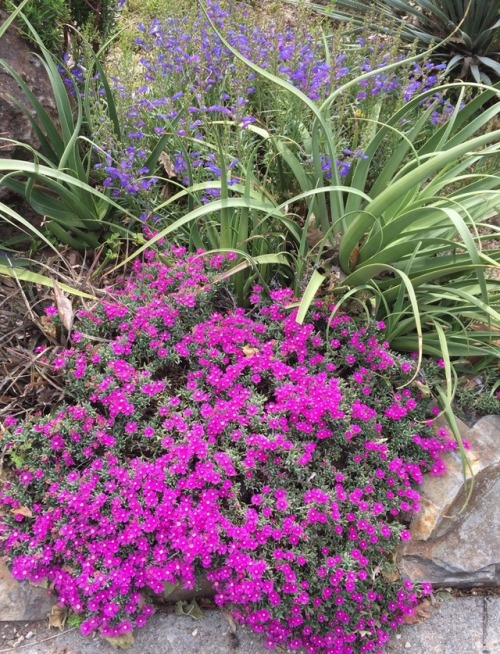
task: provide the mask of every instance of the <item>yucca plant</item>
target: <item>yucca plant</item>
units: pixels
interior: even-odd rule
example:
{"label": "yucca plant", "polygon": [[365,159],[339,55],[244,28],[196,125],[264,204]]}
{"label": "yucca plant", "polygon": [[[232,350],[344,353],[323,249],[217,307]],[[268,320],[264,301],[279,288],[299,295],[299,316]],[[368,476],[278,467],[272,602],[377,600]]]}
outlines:
{"label": "yucca plant", "polygon": [[[341,302],[352,297],[372,298],[367,302],[372,316],[386,322],[387,338],[394,348],[457,360],[469,357],[498,357],[498,348],[494,345],[496,328],[500,327],[500,306],[499,281],[487,271],[500,268],[500,248],[483,251],[482,241],[494,239],[499,230],[489,223],[500,207],[499,130],[487,132],[486,127],[499,113],[498,90],[486,88],[473,100],[461,108],[461,96],[450,119],[416,149],[411,144],[419,141],[429,115],[424,112],[405,135],[401,131],[390,161],[378,174],[373,183],[369,181],[370,169],[384,140],[395,133],[414,103],[423,102],[426,94],[416,97],[377,129],[365,151],[366,158],[359,161],[353,171],[349,193],[337,198],[340,219],[330,214],[322,223],[324,235],[338,230],[338,262],[346,279],[331,294]],[[329,277],[316,271],[303,298],[300,316],[304,315],[316,290]],[[486,161],[492,162],[486,172],[479,172],[478,167]],[[463,95],[466,85],[451,85]],[[472,324],[483,326],[479,329],[470,330]],[[361,189],[369,199],[360,194]]]}
{"label": "yucca plant", "polygon": [[[434,56],[444,59],[447,63],[447,70],[459,79],[471,78],[478,82],[490,83],[500,78],[500,11],[498,3],[494,0],[378,0],[368,3],[357,0],[333,0],[328,4],[307,3],[308,8],[350,24],[374,29],[389,35],[398,34],[402,39],[411,43],[415,42],[422,51],[439,42],[439,48],[434,51]],[[299,4],[302,0],[286,0],[291,4]]]}
{"label": "yucca plant", "polygon": [[220,198],[192,209],[183,216],[159,231],[129,256],[121,261],[115,269],[120,268],[139,256],[144,250],[153,247],[157,242],[188,229],[191,248],[204,250],[206,255],[217,253],[233,253],[236,263],[229,272],[221,274],[221,278],[231,278],[233,294],[240,305],[245,304],[252,285],[258,281],[266,286],[279,270],[290,278],[291,272],[291,254],[287,250],[288,243],[299,238],[297,226],[287,218],[286,212],[258,189],[254,189],[250,183],[228,185],[227,180],[198,183],[176,193],[163,203],[155,207],[151,214],[158,215],[174,206],[180,201],[188,200],[189,196],[212,190],[220,192]]}

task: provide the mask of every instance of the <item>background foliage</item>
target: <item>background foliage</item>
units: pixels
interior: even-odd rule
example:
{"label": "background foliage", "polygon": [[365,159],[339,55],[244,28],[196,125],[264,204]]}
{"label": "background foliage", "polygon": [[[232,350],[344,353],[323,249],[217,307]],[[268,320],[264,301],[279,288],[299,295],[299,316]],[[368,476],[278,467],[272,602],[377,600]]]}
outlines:
{"label": "background foliage", "polygon": [[[124,3],[119,0],[30,0],[26,5],[23,10],[27,18],[33,26],[46,48],[51,52],[57,54],[67,50],[72,33],[67,26],[86,32],[96,47],[111,35],[116,24],[116,9]],[[21,5],[21,0],[0,0],[0,6],[10,11]],[[23,32],[28,39],[37,44],[31,32],[28,30]]]}

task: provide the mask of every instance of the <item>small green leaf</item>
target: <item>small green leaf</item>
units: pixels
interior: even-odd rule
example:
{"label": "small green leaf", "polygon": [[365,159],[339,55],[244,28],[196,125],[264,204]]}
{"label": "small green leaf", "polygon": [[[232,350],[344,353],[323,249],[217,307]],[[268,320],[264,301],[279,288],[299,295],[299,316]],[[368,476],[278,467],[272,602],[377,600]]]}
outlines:
{"label": "small green leaf", "polygon": [[194,598],[189,602],[185,601],[178,601],[175,606],[175,615],[183,615],[192,617],[194,619],[200,619],[204,617],[204,614],[197,602]]}
{"label": "small green leaf", "polygon": [[440,602],[444,602],[448,601],[452,599],[452,593],[445,589],[437,592],[435,594],[436,599]]}
{"label": "small green leaf", "polygon": [[117,637],[103,637],[103,639],[107,641],[115,649],[127,649],[132,646],[134,642],[134,638],[131,632]]}
{"label": "small green leaf", "polygon": [[69,628],[75,628],[80,627],[83,621],[84,621],[84,617],[81,615],[73,613],[69,615],[67,619],[66,624]]}
{"label": "small green leaf", "polygon": [[22,467],[26,462],[25,458],[24,457],[14,453],[15,452],[9,452],[9,456],[12,462],[16,468],[22,468]]}

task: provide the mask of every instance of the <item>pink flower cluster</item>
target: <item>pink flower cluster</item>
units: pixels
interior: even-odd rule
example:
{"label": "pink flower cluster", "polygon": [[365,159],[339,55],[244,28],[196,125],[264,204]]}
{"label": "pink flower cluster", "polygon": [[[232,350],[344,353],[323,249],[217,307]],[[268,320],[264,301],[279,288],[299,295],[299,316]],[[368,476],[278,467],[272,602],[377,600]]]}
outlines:
{"label": "pink flower cluster", "polygon": [[71,347],[51,359],[52,366],[66,383],[66,405],[18,425],[8,418],[6,440],[17,475],[2,491],[2,540],[16,579],[48,580],[61,604],[82,617],[81,632],[117,636],[144,624],[153,611],[152,599],[163,592],[166,583],[193,588],[201,575],[213,583],[216,604],[232,606],[235,617],[263,635],[270,648],[278,644],[312,653],[380,652],[390,633],[417,604],[417,590],[408,582],[390,583],[385,573],[398,540],[408,538],[408,517],[420,507],[416,486],[425,470],[441,467],[441,454],[454,446],[444,435],[435,436],[430,422],[431,406],[415,385],[399,388],[411,379],[414,363],[390,352],[377,333],[379,326],[357,328],[346,314],[335,317],[329,326],[321,305],[315,307],[308,323],[300,325],[286,305],[292,297],[287,289],[272,291],[268,302],[258,286],[252,291],[252,310],[222,311],[220,289],[210,281],[221,265],[220,255],[210,265],[200,256],[187,258],[181,249],[166,252],[167,263],[157,261],[152,252],[97,306],[79,315]]}

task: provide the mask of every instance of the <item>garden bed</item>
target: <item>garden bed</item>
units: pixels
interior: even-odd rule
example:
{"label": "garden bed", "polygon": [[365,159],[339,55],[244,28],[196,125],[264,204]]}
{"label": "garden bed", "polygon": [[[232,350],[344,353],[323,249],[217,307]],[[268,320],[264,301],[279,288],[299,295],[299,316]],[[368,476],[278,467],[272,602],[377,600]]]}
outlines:
{"label": "garden bed", "polygon": [[194,11],[169,6],[166,16],[148,15],[128,27],[106,65],[89,47],[69,71],[44,50],[42,58],[58,102],[60,132],[17,78],[34,110],[33,126],[41,140],[40,162],[0,161],[2,183],[26,198],[44,219],[32,233],[58,257],[51,261],[39,247],[36,274],[21,259],[0,265],[4,381],[0,393],[3,447],[2,540],[15,577],[47,586],[82,633],[127,639],[176,588],[192,592],[203,579],[212,585],[215,603],[265,638],[266,645],[326,654],[381,651],[391,632],[411,617],[430,585],[415,586],[398,571],[393,557],[420,505],[418,487],[425,473],[444,473],[443,454],[458,447],[445,428],[435,433],[434,418],[444,411],[451,422],[455,375],[469,374],[484,384],[488,410],[498,404],[496,328],[500,325],[497,233],[499,132],[490,130],[499,111],[495,89],[450,82],[443,77],[446,64],[417,53],[366,28],[355,35],[336,27],[326,35],[303,7],[287,25],[244,4],[212,1]]}

